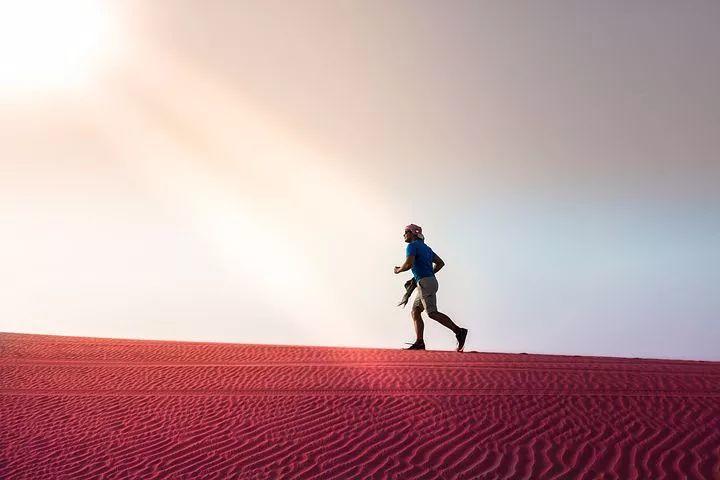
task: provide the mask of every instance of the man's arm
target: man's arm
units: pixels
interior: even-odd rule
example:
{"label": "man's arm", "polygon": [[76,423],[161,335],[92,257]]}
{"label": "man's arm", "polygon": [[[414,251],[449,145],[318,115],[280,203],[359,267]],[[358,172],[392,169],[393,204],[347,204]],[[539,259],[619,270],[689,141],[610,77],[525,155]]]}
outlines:
{"label": "man's arm", "polygon": [[445,264],[444,262],[437,254],[433,253],[433,257],[432,261],[435,265],[434,264],[433,274],[437,273]]}
{"label": "man's arm", "polygon": [[393,271],[397,274],[408,270],[411,269],[414,263],[415,256],[414,255],[411,255],[407,256],[405,261],[401,267],[396,266]]}

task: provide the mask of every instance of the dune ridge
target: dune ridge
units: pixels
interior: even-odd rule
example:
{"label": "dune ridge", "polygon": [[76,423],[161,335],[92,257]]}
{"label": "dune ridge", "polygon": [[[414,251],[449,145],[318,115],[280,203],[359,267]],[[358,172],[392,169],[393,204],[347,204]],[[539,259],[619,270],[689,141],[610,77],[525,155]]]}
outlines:
{"label": "dune ridge", "polygon": [[246,478],[352,479],[356,478],[421,479],[720,479],[720,362],[489,353],[425,352],[359,348],[256,345],[86,338],[0,333],[0,479],[178,478],[197,479]]}

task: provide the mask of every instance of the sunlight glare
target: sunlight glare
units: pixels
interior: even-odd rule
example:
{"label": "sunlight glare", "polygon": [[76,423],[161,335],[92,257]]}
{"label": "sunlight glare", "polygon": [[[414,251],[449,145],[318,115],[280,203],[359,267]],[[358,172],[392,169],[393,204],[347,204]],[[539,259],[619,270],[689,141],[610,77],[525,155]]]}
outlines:
{"label": "sunlight glare", "polygon": [[0,1],[0,93],[4,95],[22,92],[35,92],[71,87],[86,83],[91,77],[109,46],[110,20],[107,2],[95,0],[67,0],[60,2],[49,0],[30,0],[16,1]]}

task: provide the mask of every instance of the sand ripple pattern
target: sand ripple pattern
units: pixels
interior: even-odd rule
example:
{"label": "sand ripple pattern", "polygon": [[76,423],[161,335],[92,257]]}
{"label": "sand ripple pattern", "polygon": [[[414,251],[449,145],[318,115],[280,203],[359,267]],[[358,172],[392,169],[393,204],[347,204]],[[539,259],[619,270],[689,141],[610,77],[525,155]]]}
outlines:
{"label": "sand ripple pattern", "polygon": [[488,353],[414,352],[374,349],[141,341],[11,334],[0,334],[0,479],[362,479],[720,479],[720,362],[706,362]]}

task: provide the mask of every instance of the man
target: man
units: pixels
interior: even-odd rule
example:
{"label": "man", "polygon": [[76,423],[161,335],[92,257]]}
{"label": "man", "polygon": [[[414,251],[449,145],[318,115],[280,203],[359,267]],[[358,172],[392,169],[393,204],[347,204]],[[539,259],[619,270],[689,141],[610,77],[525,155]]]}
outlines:
{"label": "man", "polygon": [[418,293],[412,307],[411,314],[414,321],[416,336],[416,341],[407,350],[425,350],[424,335],[424,324],[421,314],[424,309],[430,317],[454,332],[457,340],[457,352],[462,351],[469,330],[458,326],[446,315],[437,310],[436,293],[438,289],[438,283],[435,275],[444,265],[443,260],[424,243],[424,238],[421,227],[411,224],[405,227],[404,240],[408,244],[406,250],[406,259],[402,266],[396,266],[393,271],[397,274],[412,269],[413,276],[417,283]]}

